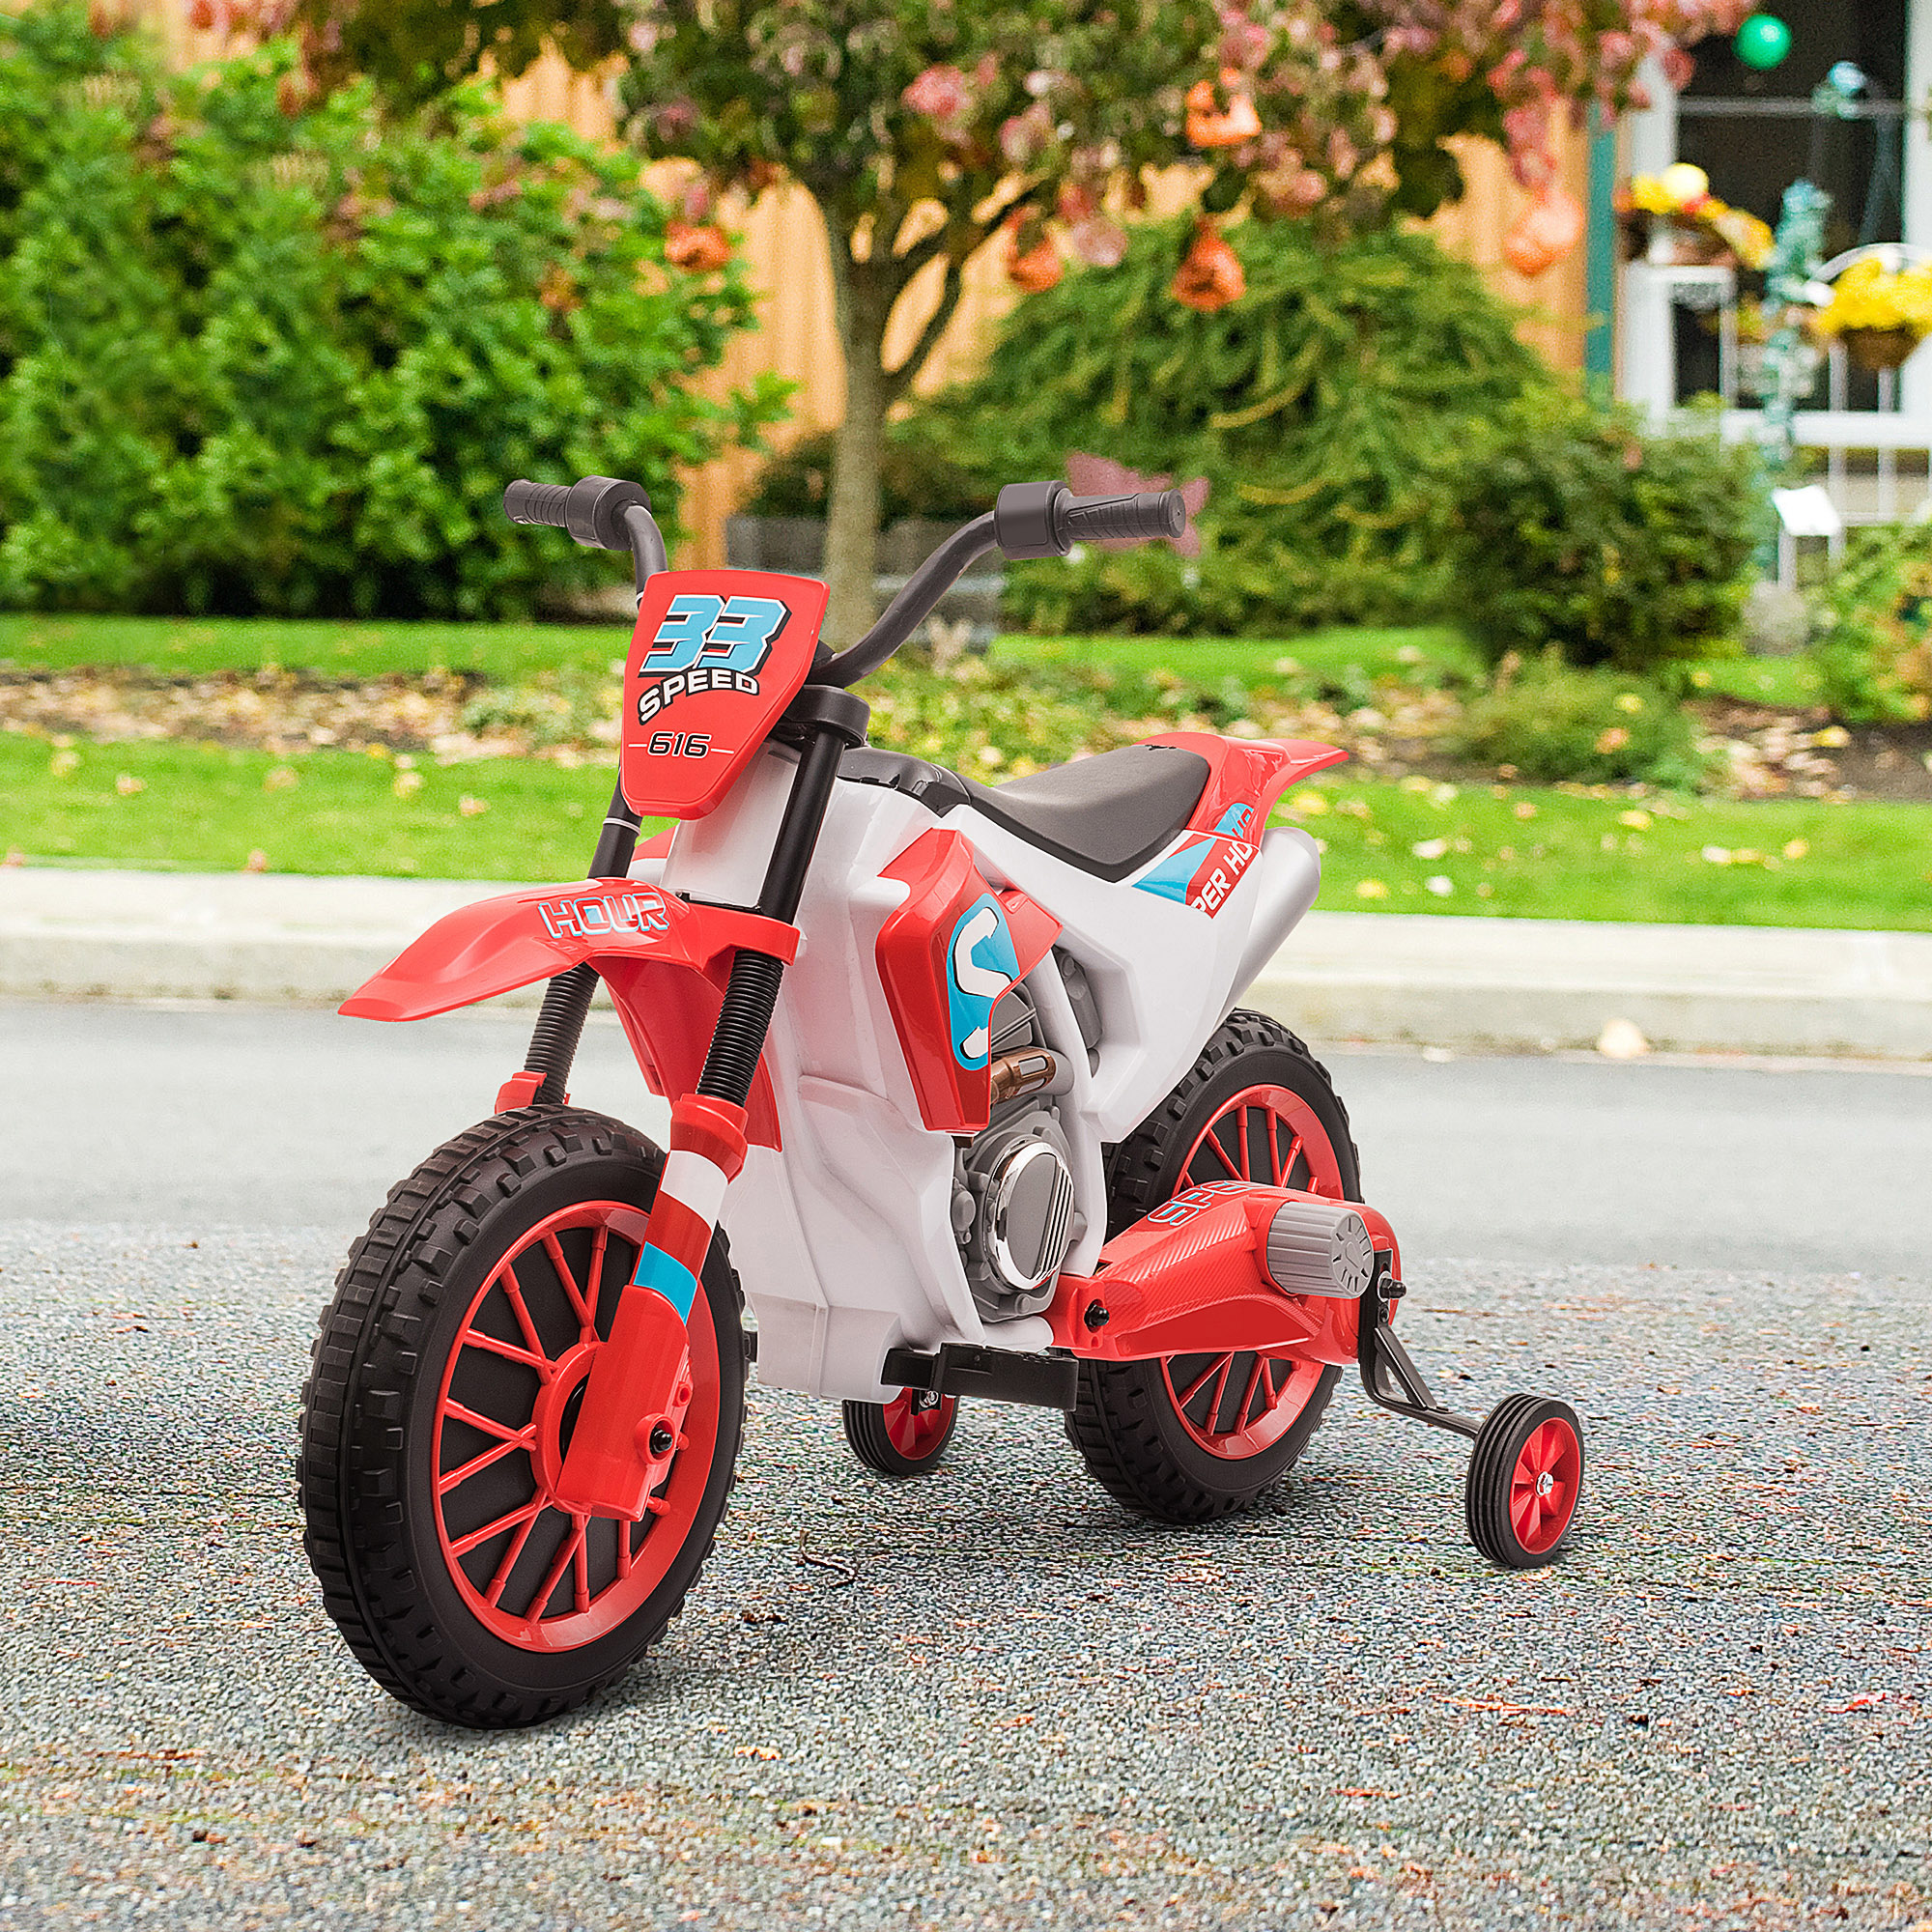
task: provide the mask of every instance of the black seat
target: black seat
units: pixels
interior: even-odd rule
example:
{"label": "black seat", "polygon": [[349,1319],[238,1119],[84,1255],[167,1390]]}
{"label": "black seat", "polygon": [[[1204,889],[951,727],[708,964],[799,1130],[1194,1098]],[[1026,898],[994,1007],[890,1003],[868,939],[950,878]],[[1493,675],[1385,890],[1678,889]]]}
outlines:
{"label": "black seat", "polygon": [[1021,838],[1097,877],[1118,881],[1154,857],[1184,826],[1206,787],[1210,766],[1202,755],[1178,747],[1134,746],[1055,766],[997,787],[984,786],[906,754],[865,749],[848,753],[841,765],[842,778],[888,786],[919,800],[939,816],[966,805]]}

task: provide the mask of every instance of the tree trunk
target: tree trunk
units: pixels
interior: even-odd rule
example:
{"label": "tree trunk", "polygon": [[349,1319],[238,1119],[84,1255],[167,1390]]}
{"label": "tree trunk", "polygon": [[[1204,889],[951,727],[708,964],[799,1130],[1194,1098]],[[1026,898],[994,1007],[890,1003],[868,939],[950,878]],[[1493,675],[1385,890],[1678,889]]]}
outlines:
{"label": "tree trunk", "polygon": [[872,622],[876,614],[874,587],[881,497],[881,472],[891,384],[881,363],[886,327],[899,289],[896,275],[881,264],[852,260],[848,239],[828,221],[837,321],[846,382],[846,409],[836,438],[826,535],[826,566],[830,594],[825,638],[838,649],[848,647]]}

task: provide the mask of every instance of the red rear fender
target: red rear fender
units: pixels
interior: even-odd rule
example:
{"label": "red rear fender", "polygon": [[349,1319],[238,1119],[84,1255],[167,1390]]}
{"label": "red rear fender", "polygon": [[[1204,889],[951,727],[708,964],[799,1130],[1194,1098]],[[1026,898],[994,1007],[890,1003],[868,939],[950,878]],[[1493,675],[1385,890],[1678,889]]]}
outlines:
{"label": "red rear fender", "polygon": [[1172,731],[1146,741],[1184,749],[1206,757],[1211,769],[1201,799],[1189,820],[1188,829],[1257,840],[1276,800],[1287,787],[1349,757],[1346,751],[1315,741],[1239,740],[1209,733]]}

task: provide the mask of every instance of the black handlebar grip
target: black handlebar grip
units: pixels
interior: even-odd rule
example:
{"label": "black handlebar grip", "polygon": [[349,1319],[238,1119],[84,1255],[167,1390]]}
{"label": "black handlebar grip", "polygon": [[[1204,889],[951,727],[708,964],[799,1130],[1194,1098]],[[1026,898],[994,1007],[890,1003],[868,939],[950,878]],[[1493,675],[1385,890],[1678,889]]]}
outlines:
{"label": "black handlebar grip", "polygon": [[583,477],[571,486],[548,485],[520,480],[506,486],[504,510],[512,523],[544,525],[566,529],[581,546],[623,551],[631,546],[625,512],[632,507],[650,508],[649,497],[639,484],[624,479],[595,475]]}
{"label": "black handlebar grip", "polygon": [[1063,482],[1053,481],[1006,486],[999,494],[994,514],[995,543],[1009,559],[1066,554],[1076,541],[1131,542],[1180,538],[1187,526],[1187,511],[1180,491],[1075,497]]}
{"label": "black handlebar grip", "polygon": [[566,504],[570,493],[569,486],[546,484],[520,479],[512,482],[504,489],[503,507],[508,520],[517,525],[541,525],[563,528],[568,527]]}
{"label": "black handlebar grip", "polygon": [[1089,497],[1064,497],[1059,503],[1061,528],[1069,542],[1139,541],[1179,538],[1186,528],[1187,513],[1180,491],[1169,491]]}

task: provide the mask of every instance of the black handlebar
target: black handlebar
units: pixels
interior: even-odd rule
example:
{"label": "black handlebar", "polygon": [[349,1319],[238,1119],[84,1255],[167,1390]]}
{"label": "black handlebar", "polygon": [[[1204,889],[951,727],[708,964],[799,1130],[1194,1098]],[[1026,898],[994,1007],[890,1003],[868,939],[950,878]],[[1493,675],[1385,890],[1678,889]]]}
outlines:
{"label": "black handlebar", "polygon": [[639,483],[592,474],[567,487],[518,480],[507,485],[502,502],[510,522],[523,525],[542,525],[566,529],[581,546],[622,551],[633,548],[624,513],[635,507],[650,512],[650,497]]}
{"label": "black handlebar", "polygon": [[[1179,491],[1075,497],[1062,481],[1009,485],[1000,492],[994,510],[962,526],[926,557],[872,627],[844,652],[822,655],[811,673],[813,682],[847,687],[877,668],[897,650],[976,558],[995,547],[1011,560],[1066,554],[1077,542],[1177,540],[1187,528],[1187,510]],[[582,546],[633,551],[639,594],[649,575],[667,567],[663,542],[641,486],[620,479],[589,475],[569,486],[515,480],[504,490],[504,510],[512,523],[564,527]]]}
{"label": "black handlebar", "polygon": [[1065,554],[1079,541],[1140,541],[1179,538],[1186,529],[1187,512],[1180,491],[1076,497],[1062,481],[1009,485],[999,493],[994,511],[964,526],[925,559],[871,629],[849,649],[814,666],[813,681],[848,686],[878,668],[903,644],[943,595],[980,554],[996,547],[1010,560]]}
{"label": "black handlebar", "polygon": [[668,567],[664,539],[652,514],[647,493],[634,481],[592,475],[568,486],[515,480],[504,489],[503,507],[510,522],[526,526],[538,525],[566,529],[579,545],[632,553],[636,588],[640,597],[647,578]]}
{"label": "black handlebar", "polygon": [[1009,486],[1001,491],[994,511],[996,543],[1009,559],[1066,554],[1076,542],[1174,540],[1186,529],[1187,513],[1180,491],[1080,497],[1071,495],[1065,484],[1055,481]]}
{"label": "black handlebar", "polygon": [[503,502],[505,513],[511,523],[526,526],[541,525],[568,528],[567,504],[572,486],[546,484],[522,479],[511,482],[505,489]]}

